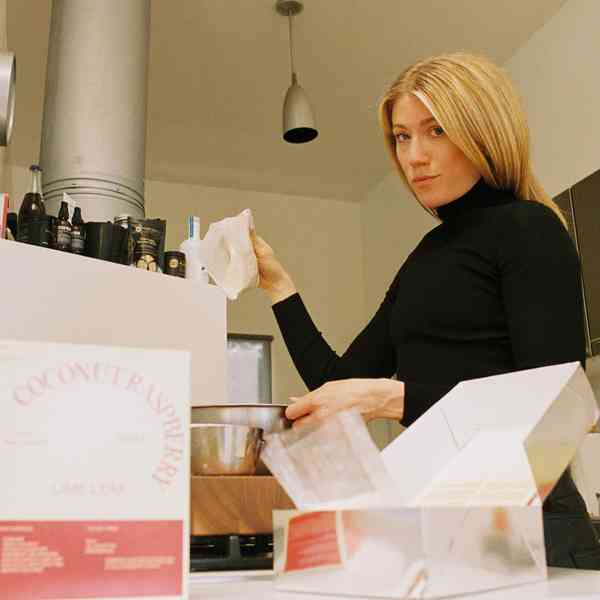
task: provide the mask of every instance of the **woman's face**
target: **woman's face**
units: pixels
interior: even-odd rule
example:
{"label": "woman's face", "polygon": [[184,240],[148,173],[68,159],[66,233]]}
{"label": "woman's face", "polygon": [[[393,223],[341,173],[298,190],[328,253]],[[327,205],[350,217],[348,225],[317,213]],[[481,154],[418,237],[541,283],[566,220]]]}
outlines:
{"label": "woman's face", "polygon": [[413,191],[421,203],[430,209],[434,209],[458,198],[470,190],[480,177],[480,173],[455,144],[447,136],[427,107],[413,94],[406,94],[397,98],[392,107],[392,124],[396,147],[396,158]]}

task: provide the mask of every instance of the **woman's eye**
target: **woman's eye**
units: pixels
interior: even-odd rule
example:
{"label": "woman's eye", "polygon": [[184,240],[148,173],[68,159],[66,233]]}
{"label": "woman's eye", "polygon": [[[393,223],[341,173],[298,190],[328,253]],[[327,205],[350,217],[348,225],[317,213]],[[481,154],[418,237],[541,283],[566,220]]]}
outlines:
{"label": "woman's eye", "polygon": [[403,142],[407,140],[408,139],[408,135],[404,133],[397,133],[395,136],[396,141],[399,142]]}
{"label": "woman's eye", "polygon": [[444,131],[442,127],[438,126],[434,127],[433,127],[431,131],[434,133],[434,137],[439,137],[443,135],[444,133]]}

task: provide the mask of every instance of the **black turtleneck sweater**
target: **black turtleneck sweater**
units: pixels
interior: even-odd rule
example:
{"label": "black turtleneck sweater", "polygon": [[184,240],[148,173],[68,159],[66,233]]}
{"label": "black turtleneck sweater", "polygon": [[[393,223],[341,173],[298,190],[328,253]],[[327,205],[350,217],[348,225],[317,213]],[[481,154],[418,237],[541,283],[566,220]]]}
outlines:
{"label": "black turtleneck sweater", "polygon": [[[567,231],[552,210],[537,202],[517,200],[512,194],[492,188],[481,179],[465,195],[437,209],[442,223],[426,234],[400,268],[374,317],[340,357],[331,349],[314,324],[298,293],[272,306],[292,359],[308,388],[312,390],[332,379],[396,377],[405,383],[404,425],[410,425],[458,382],[517,370],[578,360],[585,367],[585,341],[579,259]],[[583,502],[567,470],[544,503],[547,558],[549,565],[600,569],[600,551]]]}
{"label": "black turtleneck sweater", "polygon": [[408,426],[460,381],[529,368],[578,360],[585,364],[585,341],[579,263],[576,251],[566,229],[550,209],[538,202],[517,200],[512,194],[492,188],[481,179],[465,195],[439,208],[437,212],[442,222],[425,236],[400,268],[375,315],[342,356],[338,356],[329,346],[315,326],[298,293],[274,305],[273,310],[294,363],[309,389],[315,389],[327,381],[354,377],[371,378],[395,376],[405,383],[405,410],[403,423]]}

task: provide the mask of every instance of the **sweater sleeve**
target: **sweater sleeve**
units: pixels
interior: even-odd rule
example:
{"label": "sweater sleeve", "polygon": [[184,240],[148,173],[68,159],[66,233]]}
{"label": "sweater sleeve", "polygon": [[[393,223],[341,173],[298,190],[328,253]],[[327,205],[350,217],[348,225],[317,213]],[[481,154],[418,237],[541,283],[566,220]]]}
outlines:
{"label": "sweater sleeve", "polygon": [[368,324],[350,345],[344,354],[340,356],[331,348],[313,322],[299,294],[295,294],[275,304],[273,310],[278,324],[291,357],[301,377],[309,389],[313,390],[328,381],[352,378],[390,377],[395,371],[396,365],[395,351],[390,334],[390,313],[394,301],[396,285],[394,281],[378,310]]}
{"label": "sweater sleeve", "polygon": [[501,243],[499,261],[501,287],[515,363],[516,370],[574,361],[578,361],[585,367],[586,348],[580,266],[576,250],[568,232],[551,210],[541,204],[532,202],[522,202],[518,210],[511,213],[512,221],[503,234],[510,237],[509,243]]}
{"label": "sweater sleeve", "polygon": [[453,388],[457,384],[442,384],[408,381],[404,381],[404,413],[402,419],[402,425],[407,427],[415,421]]}

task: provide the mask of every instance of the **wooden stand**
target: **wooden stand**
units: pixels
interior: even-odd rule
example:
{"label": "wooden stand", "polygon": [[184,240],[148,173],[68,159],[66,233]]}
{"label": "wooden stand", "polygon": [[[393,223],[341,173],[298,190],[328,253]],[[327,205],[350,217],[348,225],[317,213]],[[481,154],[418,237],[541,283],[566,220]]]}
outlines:
{"label": "wooden stand", "polygon": [[277,509],[291,509],[295,506],[273,476],[191,476],[191,535],[214,535],[271,533],[273,529],[272,522],[272,510]]}

